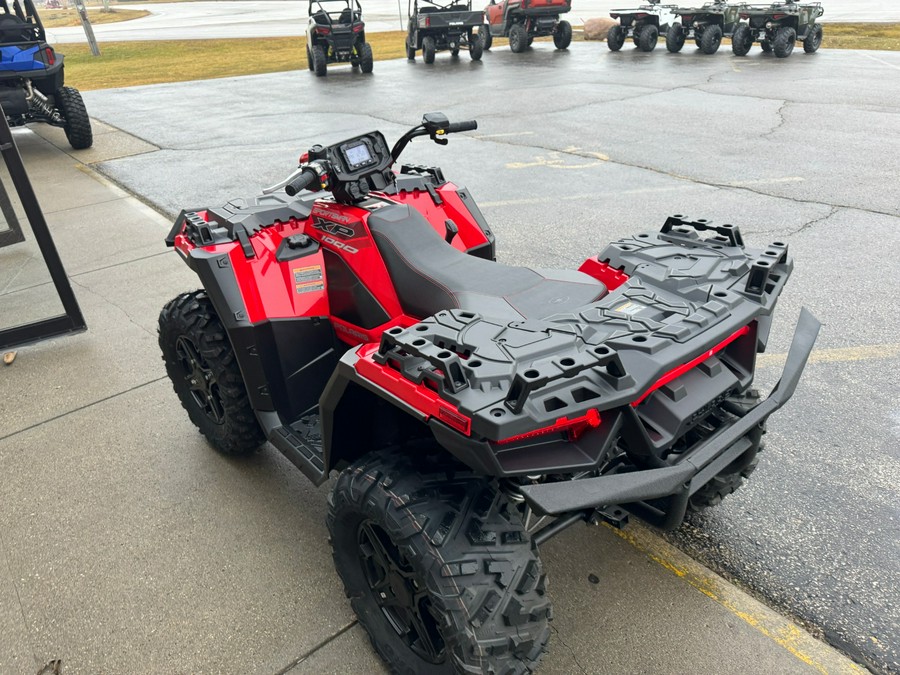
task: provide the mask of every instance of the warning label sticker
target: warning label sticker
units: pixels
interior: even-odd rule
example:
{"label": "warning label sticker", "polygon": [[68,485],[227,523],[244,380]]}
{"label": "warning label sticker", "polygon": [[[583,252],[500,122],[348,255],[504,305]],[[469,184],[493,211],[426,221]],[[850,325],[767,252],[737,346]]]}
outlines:
{"label": "warning label sticker", "polygon": [[629,301],[619,306],[614,308],[614,311],[628,315],[632,315],[637,313],[643,309],[645,309],[645,305],[633,301]]}
{"label": "warning label sticker", "polygon": [[296,289],[297,293],[305,293],[324,290],[324,282],[320,280],[318,281],[309,281],[302,283],[296,284]]}
{"label": "warning label sticker", "polygon": [[321,265],[314,265],[312,266],[293,268],[292,271],[295,283],[300,284],[304,282],[315,281],[319,281],[323,279],[322,269]]}

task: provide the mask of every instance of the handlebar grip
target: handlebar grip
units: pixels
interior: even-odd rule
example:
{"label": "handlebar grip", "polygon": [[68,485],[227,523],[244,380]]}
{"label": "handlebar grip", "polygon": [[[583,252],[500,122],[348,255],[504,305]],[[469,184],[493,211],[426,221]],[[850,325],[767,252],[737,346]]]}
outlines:
{"label": "handlebar grip", "polygon": [[476,120],[472,120],[449,124],[446,129],[446,133],[451,133],[475,130],[479,127]]}
{"label": "handlebar grip", "polygon": [[303,190],[307,188],[318,180],[318,175],[313,169],[307,169],[302,172],[300,176],[285,186],[285,191],[287,195],[292,197]]}

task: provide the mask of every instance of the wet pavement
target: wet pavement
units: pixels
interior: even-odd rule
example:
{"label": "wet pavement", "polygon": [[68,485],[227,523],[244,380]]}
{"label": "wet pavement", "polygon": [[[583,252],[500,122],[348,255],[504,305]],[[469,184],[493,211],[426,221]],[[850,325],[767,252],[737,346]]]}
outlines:
{"label": "wet pavement", "polygon": [[900,413],[895,375],[900,365],[897,296],[900,205],[895,179],[900,173],[900,53],[829,51],[777,60],[754,48],[750,56],[644,53],[628,48],[614,55],[601,44],[576,44],[567,54],[538,43],[522,56],[495,48],[480,64],[440,54],[432,67],[400,60],[377,63],[373,77],[334,68],[324,80],[304,72],[89,93],[86,97],[91,114],[160,148],[156,151],[99,165],[104,173],[165,212],[220,202],[275,182],[294,167],[298,154],[314,142],[331,142],[376,127],[393,139],[428,110],[443,110],[453,119],[478,118],[479,131],[453,139],[446,149],[417,141],[407,152],[407,161],[440,164],[447,176],[469,187],[498,236],[500,259],[544,266],[574,266],[613,238],[661,225],[667,215],[677,213],[738,224],[749,242],[787,241],[797,265],[780,306],[768,354],[760,358],[759,383],[773,385],[801,305],[809,307],[825,323],[813,360],[793,401],[772,420],[760,469],[747,487],[672,537],[679,546],[779,608],[820,629],[829,640],[881,672],[900,673]]}

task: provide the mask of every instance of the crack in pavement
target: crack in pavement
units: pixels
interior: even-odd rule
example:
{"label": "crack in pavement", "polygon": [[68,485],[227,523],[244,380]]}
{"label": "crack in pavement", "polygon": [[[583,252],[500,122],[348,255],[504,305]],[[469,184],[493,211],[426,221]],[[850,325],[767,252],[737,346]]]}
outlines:
{"label": "crack in pavement", "polygon": [[559,641],[570,654],[577,667],[578,667],[583,675],[588,675],[588,672],[580,662],[577,657],[573,649],[564,641],[560,632],[555,626],[551,624],[551,630],[555,635],[555,639]]}
{"label": "crack in pavement", "polygon": [[78,282],[74,278],[70,278],[71,283],[77,286],[87,292],[97,296],[123,313],[131,324],[152,337],[156,337],[156,334],[152,331],[137,323],[129,312],[123,307],[110,298],[95,290]]}
{"label": "crack in pavement", "polygon": [[[10,583],[15,593],[17,602],[19,607],[19,611],[22,618],[22,624],[27,634],[28,624],[24,608],[19,591],[18,586],[12,573],[12,567],[10,563],[7,547],[2,535],[2,530],[0,530],[0,549],[3,553],[3,557],[8,575],[9,575]],[[29,641],[28,649],[32,657],[34,664],[38,665],[38,659],[33,647]]]}
{"label": "crack in pavement", "polygon": [[318,651],[325,647],[329,644],[343,635],[358,624],[358,620],[354,619],[332,635],[322,640],[305,653],[278,671],[273,675],[284,675],[308,659]]}
{"label": "crack in pavement", "polygon": [[784,115],[785,108],[791,103],[787,100],[783,100],[780,106],[775,112],[775,114],[778,120],[774,127],[767,132],[761,135],[759,137],[767,139],[777,132],[786,122]]}

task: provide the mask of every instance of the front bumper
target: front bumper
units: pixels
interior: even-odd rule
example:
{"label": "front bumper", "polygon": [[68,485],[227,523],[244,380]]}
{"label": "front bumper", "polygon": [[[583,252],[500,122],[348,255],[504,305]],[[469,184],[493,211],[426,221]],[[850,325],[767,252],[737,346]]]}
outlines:
{"label": "front bumper", "polygon": [[[657,526],[670,529],[682,523],[690,496],[696,492],[751,447],[746,435],[787,402],[794,392],[817,337],[821,324],[805,307],[801,312],[781,378],[769,396],[732,425],[724,428],[699,444],[676,463],[667,467],[600,476],[592,478],[521,486],[520,491],[535,513],[553,515],[591,511],[617,505],[628,505],[628,509]],[[646,504],[651,500],[667,500],[663,506]]]}

